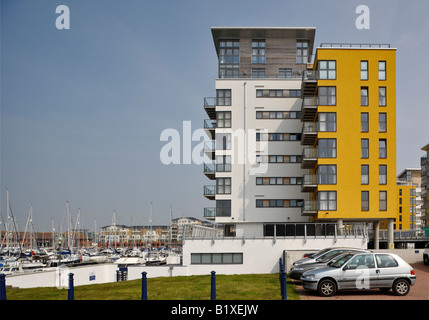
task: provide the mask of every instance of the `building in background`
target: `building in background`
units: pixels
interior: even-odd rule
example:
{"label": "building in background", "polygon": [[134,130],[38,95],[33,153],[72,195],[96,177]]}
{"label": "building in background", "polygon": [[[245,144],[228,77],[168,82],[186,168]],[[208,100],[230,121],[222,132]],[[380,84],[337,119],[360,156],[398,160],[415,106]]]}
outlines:
{"label": "building in background", "polygon": [[[422,217],[422,226],[429,229],[429,159],[429,143],[420,149],[427,153],[421,157],[421,195],[422,203],[421,207]],[[429,236],[429,230],[428,233]]]}
{"label": "building in background", "polygon": [[213,162],[204,166],[204,173],[213,183],[204,187],[204,196],[215,204],[204,209],[204,217],[224,225],[224,236],[247,237],[286,236],[289,223],[312,222],[336,222],[341,229],[347,228],[348,223],[357,221],[373,224],[377,233],[381,221],[386,221],[389,231],[389,244],[393,246],[393,227],[397,209],[398,191],[396,183],[396,50],[389,45],[321,44],[316,50],[313,62],[313,55],[315,28],[211,28],[218,60],[218,77],[215,81],[216,97],[204,99],[204,108],[209,118],[203,124],[211,141],[206,143],[205,152]]}

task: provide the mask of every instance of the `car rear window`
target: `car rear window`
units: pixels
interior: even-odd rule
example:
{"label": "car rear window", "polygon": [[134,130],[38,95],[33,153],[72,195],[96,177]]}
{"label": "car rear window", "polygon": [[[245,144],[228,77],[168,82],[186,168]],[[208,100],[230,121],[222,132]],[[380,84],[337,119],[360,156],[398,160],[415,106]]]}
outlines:
{"label": "car rear window", "polygon": [[390,255],[376,254],[376,259],[378,267],[380,268],[397,267],[398,265],[397,261],[391,256]]}

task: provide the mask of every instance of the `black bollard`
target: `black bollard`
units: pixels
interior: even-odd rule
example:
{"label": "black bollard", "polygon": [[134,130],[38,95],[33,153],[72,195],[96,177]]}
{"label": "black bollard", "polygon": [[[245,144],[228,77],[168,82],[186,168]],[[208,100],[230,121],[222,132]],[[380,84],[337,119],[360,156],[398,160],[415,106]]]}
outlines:
{"label": "black bollard", "polygon": [[74,288],[73,273],[69,273],[69,281],[68,296],[68,300],[74,300]]}
{"label": "black bollard", "polygon": [[147,300],[147,272],[142,272],[142,295],[141,299],[143,300]]}
{"label": "black bollard", "polygon": [[215,276],[216,272],[215,271],[211,271],[211,300],[216,300],[216,274]]}
{"label": "black bollard", "polygon": [[6,281],[5,279],[6,275],[4,274],[0,274],[0,300],[6,300]]}

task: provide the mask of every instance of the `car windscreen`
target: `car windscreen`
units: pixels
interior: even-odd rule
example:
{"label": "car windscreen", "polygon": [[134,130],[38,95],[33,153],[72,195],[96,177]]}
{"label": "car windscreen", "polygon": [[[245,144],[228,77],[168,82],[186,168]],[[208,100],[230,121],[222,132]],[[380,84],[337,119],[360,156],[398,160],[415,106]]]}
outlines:
{"label": "car windscreen", "polygon": [[340,255],[334,262],[329,264],[330,268],[331,267],[339,268],[352,257],[355,255],[351,253],[347,253],[349,254]]}
{"label": "car windscreen", "polygon": [[323,249],[317,252],[313,255],[313,258],[317,258],[319,257],[328,251],[332,249],[330,248],[325,248],[327,249]]}

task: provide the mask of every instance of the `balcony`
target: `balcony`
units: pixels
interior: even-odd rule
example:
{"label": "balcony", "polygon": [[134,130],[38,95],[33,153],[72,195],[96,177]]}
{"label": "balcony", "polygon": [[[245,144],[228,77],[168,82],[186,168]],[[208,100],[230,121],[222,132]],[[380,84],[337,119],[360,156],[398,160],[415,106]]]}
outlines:
{"label": "balcony", "polygon": [[215,130],[217,121],[213,119],[205,119],[204,122],[204,129],[208,136],[212,139],[214,139],[215,135]]}
{"label": "balcony", "polygon": [[215,164],[204,164],[204,173],[210,180],[214,180],[215,178],[215,174],[216,170],[215,169]]}
{"label": "balcony", "polygon": [[316,93],[318,76],[318,71],[314,70],[304,70],[303,72],[301,89],[301,93],[302,97],[309,96],[315,96]]}
{"label": "balcony", "polygon": [[216,105],[216,97],[205,97],[204,100],[204,108],[206,112],[210,119],[216,119],[216,113],[215,109]]}
{"label": "balcony", "polygon": [[216,214],[216,207],[206,207],[205,209],[204,207],[204,212],[203,217],[209,220],[215,220]]}
{"label": "balcony", "polygon": [[303,204],[301,208],[301,215],[304,216],[311,216],[316,215],[318,211],[317,206],[317,201],[313,200],[304,200]]}
{"label": "balcony", "polygon": [[312,169],[316,166],[318,158],[318,150],[315,148],[304,148],[302,153],[302,157],[301,168],[304,169]]}
{"label": "balcony", "polygon": [[301,187],[301,192],[313,192],[317,190],[318,184],[318,176],[313,174],[309,174],[311,175],[304,175],[302,180]]}
{"label": "balcony", "polygon": [[210,158],[208,159],[214,160],[215,158],[215,141],[205,141],[204,146],[204,153]]}
{"label": "balcony", "polygon": [[216,186],[214,185],[208,185],[204,186],[203,194],[206,198],[210,200],[214,200],[215,199],[216,191]]}
{"label": "balcony", "polygon": [[302,98],[301,117],[302,122],[315,122],[317,117],[318,105],[318,101],[317,97],[306,96]]}
{"label": "balcony", "polygon": [[317,137],[317,131],[318,133],[317,127],[318,127],[316,122],[304,122],[302,128],[302,130],[301,135],[302,133],[301,141],[301,145],[306,145],[313,146],[316,141]]}

